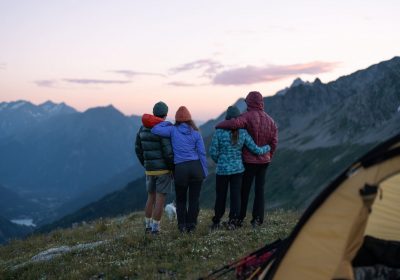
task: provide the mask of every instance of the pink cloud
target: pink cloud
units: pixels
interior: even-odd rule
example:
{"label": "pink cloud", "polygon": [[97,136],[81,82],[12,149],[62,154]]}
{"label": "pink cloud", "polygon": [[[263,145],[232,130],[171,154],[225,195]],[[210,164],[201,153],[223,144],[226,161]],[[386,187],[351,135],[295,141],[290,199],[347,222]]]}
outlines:
{"label": "pink cloud", "polygon": [[115,70],[111,71],[108,72],[110,72],[123,75],[128,78],[132,78],[135,76],[152,76],[167,77],[163,74],[159,73],[147,72],[143,72],[131,70]]}
{"label": "pink cloud", "polygon": [[183,82],[177,81],[173,82],[168,83],[168,85],[180,87],[190,87],[197,86],[196,84]]}
{"label": "pink cloud", "polygon": [[302,74],[317,74],[331,71],[339,64],[336,62],[322,62],[316,61],[316,62],[288,65],[272,65],[264,67],[249,66],[245,67],[236,68],[224,71],[217,74],[214,76],[212,83],[218,85],[234,85],[251,84],[278,80]]}
{"label": "pink cloud", "polygon": [[56,80],[38,80],[33,82],[35,83],[35,84],[40,87],[54,88],[56,86],[57,82]]}
{"label": "pink cloud", "polygon": [[203,76],[208,77],[210,77],[216,74],[218,70],[224,67],[221,63],[212,59],[200,59],[202,60],[198,60],[183,64],[179,66],[170,69],[169,72],[172,74],[177,74],[183,72],[194,70],[203,69]]}
{"label": "pink cloud", "polygon": [[126,80],[112,80],[94,79],[64,79],[62,80],[69,83],[82,84],[126,84],[131,83],[130,81]]}

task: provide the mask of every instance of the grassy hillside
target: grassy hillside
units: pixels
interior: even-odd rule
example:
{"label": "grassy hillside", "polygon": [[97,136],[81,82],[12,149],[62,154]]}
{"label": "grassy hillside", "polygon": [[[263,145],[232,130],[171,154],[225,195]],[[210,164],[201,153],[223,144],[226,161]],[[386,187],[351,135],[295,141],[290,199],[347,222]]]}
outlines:
{"label": "grassy hillside", "polygon": [[[54,231],[48,234],[32,236],[22,241],[18,240],[11,242],[8,246],[0,246],[0,279],[194,279],[206,275],[211,271],[244,255],[274,240],[287,236],[295,224],[298,217],[297,213],[280,210],[267,213],[265,224],[254,231],[248,224],[236,231],[221,230],[210,232],[209,228],[212,212],[208,210],[201,210],[198,229],[194,234],[181,234],[176,228],[176,221],[170,222],[165,218],[162,225],[162,233],[157,236],[145,235],[142,222],[143,213],[137,212],[120,218],[99,220],[70,229]],[[49,260],[39,260],[47,257],[38,254],[52,248],[65,252],[55,256]]]}

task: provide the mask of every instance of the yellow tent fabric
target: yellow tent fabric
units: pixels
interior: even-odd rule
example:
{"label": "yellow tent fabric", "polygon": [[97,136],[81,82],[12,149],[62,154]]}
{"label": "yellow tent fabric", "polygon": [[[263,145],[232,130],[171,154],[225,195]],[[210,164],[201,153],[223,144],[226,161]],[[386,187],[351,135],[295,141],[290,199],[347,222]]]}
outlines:
{"label": "yellow tent fabric", "polygon": [[373,205],[372,212],[369,218],[365,234],[386,240],[393,240],[400,241],[400,174],[398,174],[389,178],[380,184],[380,192],[374,204]]}
{"label": "yellow tent fabric", "polygon": [[[279,265],[273,279],[283,280],[294,279],[314,280],[327,279],[353,279],[351,262],[362,243],[363,234],[368,221],[369,207],[363,200],[359,192],[366,184],[377,185],[387,178],[400,172],[400,157],[395,157],[368,168],[358,167],[354,173],[340,185],[336,189],[314,213],[300,231]],[[367,230],[371,230],[372,224]],[[396,201],[400,201],[399,196]]]}

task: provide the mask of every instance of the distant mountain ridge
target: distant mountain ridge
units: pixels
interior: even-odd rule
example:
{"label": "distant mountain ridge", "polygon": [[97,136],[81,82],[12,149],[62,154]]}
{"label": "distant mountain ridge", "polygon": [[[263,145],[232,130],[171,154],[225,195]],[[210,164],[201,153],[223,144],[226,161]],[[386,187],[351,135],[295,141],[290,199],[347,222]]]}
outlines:
{"label": "distant mountain ridge", "polygon": [[58,115],[72,114],[77,112],[75,109],[63,103],[58,104],[51,101],[47,101],[39,105],[35,105],[30,102],[22,100],[12,102],[0,102],[0,138],[6,137],[23,130],[42,121]]}
{"label": "distant mountain ridge", "polygon": [[[280,147],[288,147],[296,145],[296,148],[307,149],[318,147],[339,145],[347,142],[364,144],[377,142],[389,137],[400,128],[399,121],[400,116],[396,110],[400,103],[399,93],[400,83],[400,57],[396,57],[390,60],[371,66],[364,70],[360,70],[350,75],[344,76],[335,81],[325,84],[318,82],[310,84],[302,84],[289,88],[285,95],[264,98],[266,110],[278,123],[282,136],[280,142]],[[303,142],[306,138],[310,139],[307,143]]]}
{"label": "distant mountain ridge", "polygon": [[[135,136],[141,124],[141,118],[137,116],[126,116],[112,106],[92,108],[82,113],[63,103],[57,104],[50,101],[37,105],[24,101],[0,102],[0,182],[26,199],[38,200],[42,210],[46,209],[42,215],[37,215],[33,217],[39,224],[47,219],[56,217],[55,208],[59,208],[61,203],[67,202],[71,198],[75,199],[78,194],[85,193],[85,204],[119,188],[113,184],[109,184],[109,180],[114,179],[120,174],[120,189],[130,181],[142,175],[142,169],[134,153],[134,142]],[[128,175],[122,173],[128,170],[133,173]],[[41,216],[43,221],[37,221],[38,216]],[[94,189],[94,185],[103,187]],[[69,211],[64,207],[64,211]]]}

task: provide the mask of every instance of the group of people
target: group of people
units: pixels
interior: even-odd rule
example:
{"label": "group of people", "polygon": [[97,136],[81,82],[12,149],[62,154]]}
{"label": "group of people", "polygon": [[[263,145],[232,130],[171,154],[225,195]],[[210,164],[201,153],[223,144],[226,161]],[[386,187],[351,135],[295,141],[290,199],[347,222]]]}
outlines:
{"label": "group of people", "polygon": [[[148,196],[145,208],[145,232],[156,234],[160,232],[160,223],[167,194],[172,192],[175,184],[175,195],[178,229],[182,232],[191,232],[196,229],[199,210],[199,201],[202,183],[208,174],[206,151],[202,137],[190,114],[189,110],[184,106],[179,107],[175,115],[175,125],[165,120],[168,113],[168,106],[163,102],[157,102],[153,108],[153,114],[144,114],[142,118],[142,126],[137,134],[135,148],[138,159],[145,169]],[[264,188],[267,169],[277,146],[277,128],[275,122],[264,110],[264,103],[262,95],[258,92],[254,91],[248,94],[245,100],[247,105],[247,111],[241,114],[237,107],[231,105],[227,110],[225,120],[217,124],[212,140],[209,153],[216,164],[216,198],[211,228],[215,229],[219,228],[225,211],[228,189],[230,193],[230,210],[227,225],[229,229],[241,227],[246,216],[249,194],[254,180],[255,190],[251,224],[255,227],[262,225],[264,218]]]}

